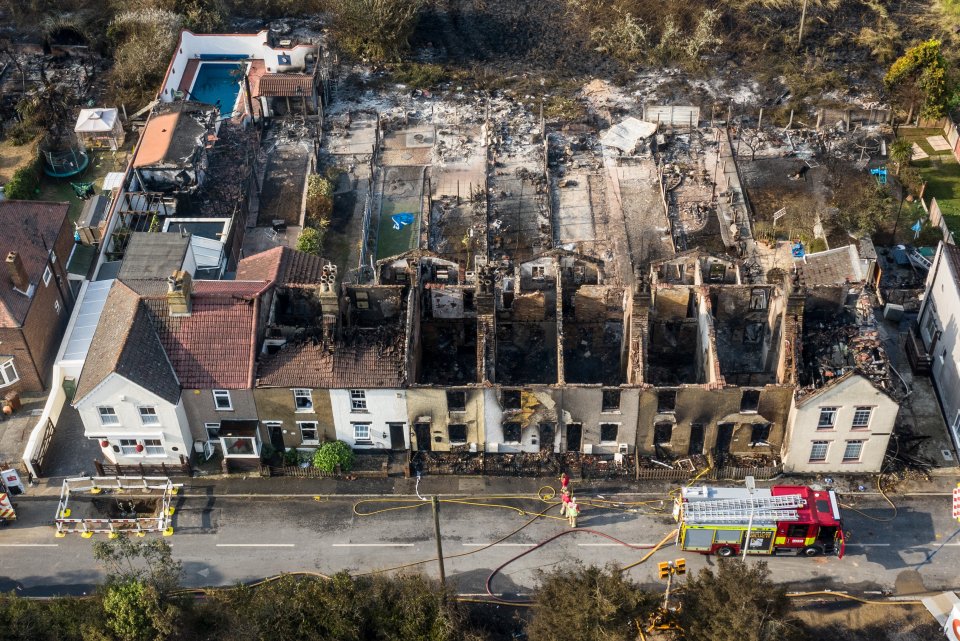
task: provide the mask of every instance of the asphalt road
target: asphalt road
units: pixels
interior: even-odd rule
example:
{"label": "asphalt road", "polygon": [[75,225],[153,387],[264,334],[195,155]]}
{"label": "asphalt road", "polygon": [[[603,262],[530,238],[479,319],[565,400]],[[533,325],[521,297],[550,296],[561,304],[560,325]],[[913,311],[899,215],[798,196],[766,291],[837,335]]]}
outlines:
{"label": "asphalt road", "polygon": [[[353,573],[376,571],[428,559],[407,570],[437,573],[431,504],[365,516],[355,515],[353,498],[222,498],[186,495],[178,497],[174,536],[167,539],[184,568],[184,583],[189,586],[227,585],[285,572],[310,571],[328,574],[343,570]],[[524,511],[446,503],[441,504],[441,526],[447,577],[461,594],[485,594],[485,582],[493,569],[525,552],[530,552],[504,568],[492,583],[495,593],[507,595],[526,594],[536,583],[536,572],[577,560],[587,563],[627,565],[639,560],[646,551],[628,548],[593,532],[601,532],[636,546],[650,546],[663,539],[675,526],[670,515],[585,507],[577,533],[564,535],[532,551],[531,547],[569,529],[562,519],[539,519],[491,548],[481,549],[518,529],[545,506],[536,500],[504,501]],[[960,588],[960,528],[950,517],[949,496],[898,499],[899,512],[893,521],[876,521],[849,510],[844,512],[845,528],[852,534],[845,558],[767,557],[776,578],[796,590],[828,588],[855,591],[894,590],[898,582],[914,581],[918,573],[927,589]],[[57,501],[37,498],[18,502],[18,522],[0,531],[0,589],[32,596],[87,592],[103,577],[90,551],[95,539],[55,538],[51,524]],[[637,581],[656,586],[656,562],[684,557],[691,572],[715,562],[714,558],[683,552],[669,545],[629,572]],[[878,498],[859,497],[858,507],[874,519],[890,519],[892,510]],[[358,509],[368,511],[411,504],[417,502],[363,503]]]}

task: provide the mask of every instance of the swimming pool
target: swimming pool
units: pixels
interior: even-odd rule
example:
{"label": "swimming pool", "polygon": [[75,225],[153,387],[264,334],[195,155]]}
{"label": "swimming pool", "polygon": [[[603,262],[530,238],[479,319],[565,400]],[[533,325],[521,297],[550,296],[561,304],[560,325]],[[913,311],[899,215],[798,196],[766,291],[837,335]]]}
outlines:
{"label": "swimming pool", "polygon": [[190,93],[192,99],[199,102],[215,105],[219,103],[221,119],[231,117],[235,111],[242,75],[245,69],[245,63],[229,62],[200,62]]}

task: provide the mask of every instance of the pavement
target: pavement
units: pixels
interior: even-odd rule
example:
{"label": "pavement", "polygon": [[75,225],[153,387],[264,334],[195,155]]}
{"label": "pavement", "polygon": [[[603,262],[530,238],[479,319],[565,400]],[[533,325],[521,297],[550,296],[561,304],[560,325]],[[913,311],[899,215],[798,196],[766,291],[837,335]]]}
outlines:
{"label": "pavement", "polygon": [[[362,479],[348,482],[325,479],[188,479],[176,501],[175,534],[167,539],[184,568],[185,586],[227,585],[295,571],[365,573],[406,566],[404,570],[437,573],[431,504],[416,497],[438,493],[449,498],[439,506],[447,578],[462,595],[486,595],[485,582],[496,567],[509,563],[491,582],[497,594],[522,595],[535,588],[539,571],[578,560],[588,563],[634,563],[675,527],[664,488],[599,482],[573,484],[584,512],[574,534],[553,506],[545,518],[533,518],[548,505],[533,496],[544,485],[558,486],[555,479],[424,477],[417,487],[415,479]],[[902,482],[891,495],[897,512],[867,485],[864,491],[843,492],[845,529],[851,534],[846,557],[788,558],[768,558],[776,578],[794,590],[840,589],[858,593],[899,593],[959,587],[960,528],[950,517],[949,493],[957,477],[942,476],[929,483]],[[18,522],[0,531],[0,548],[4,548],[0,590],[38,596],[86,593],[104,577],[92,556],[93,539],[55,538],[51,524],[57,505],[55,483],[44,483],[16,500]],[[680,551],[669,545],[629,571],[632,578],[649,587],[657,587],[656,562],[684,556],[691,571],[715,564],[715,558]],[[457,496],[469,497],[469,503],[449,501]],[[501,507],[480,506],[476,503],[498,503]],[[589,502],[603,497],[615,503]],[[625,546],[607,537],[613,537],[634,546]]]}

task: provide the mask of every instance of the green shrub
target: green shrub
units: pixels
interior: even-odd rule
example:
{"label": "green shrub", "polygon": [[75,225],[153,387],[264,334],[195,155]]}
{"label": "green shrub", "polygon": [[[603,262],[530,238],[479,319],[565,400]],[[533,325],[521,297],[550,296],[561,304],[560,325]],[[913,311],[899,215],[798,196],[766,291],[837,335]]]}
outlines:
{"label": "green shrub", "polygon": [[313,459],[313,466],[316,468],[326,472],[334,472],[338,466],[341,471],[345,472],[352,469],[355,456],[353,451],[345,442],[337,440],[323,444],[315,453]]}
{"label": "green shrub", "polygon": [[316,173],[308,176],[306,200],[306,217],[308,225],[324,229],[329,222],[333,209],[333,199],[334,183],[329,179]]}
{"label": "green shrub", "polygon": [[319,255],[321,251],[323,243],[324,235],[323,231],[312,227],[304,227],[297,240],[296,250],[304,252]]}
{"label": "green shrub", "polygon": [[7,199],[22,200],[30,199],[34,198],[39,186],[39,178],[37,164],[35,161],[15,171],[10,180],[4,187],[4,194]]}
{"label": "green shrub", "polygon": [[299,465],[300,461],[300,454],[297,449],[293,448],[288,448],[284,454],[284,465],[290,467]]}

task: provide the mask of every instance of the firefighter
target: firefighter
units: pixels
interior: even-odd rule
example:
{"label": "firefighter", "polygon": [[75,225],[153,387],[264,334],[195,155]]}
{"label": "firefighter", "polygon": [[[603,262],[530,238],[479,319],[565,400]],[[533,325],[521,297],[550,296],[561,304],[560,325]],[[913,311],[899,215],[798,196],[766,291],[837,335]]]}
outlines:
{"label": "firefighter", "polygon": [[561,492],[569,491],[569,477],[565,472],[561,474],[560,480],[561,488]]}

